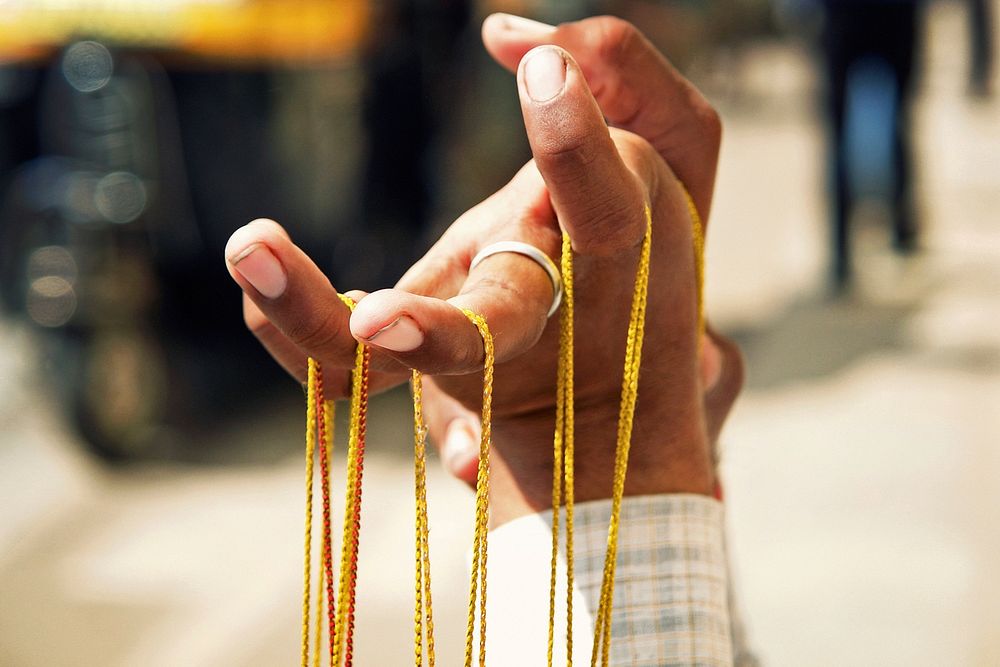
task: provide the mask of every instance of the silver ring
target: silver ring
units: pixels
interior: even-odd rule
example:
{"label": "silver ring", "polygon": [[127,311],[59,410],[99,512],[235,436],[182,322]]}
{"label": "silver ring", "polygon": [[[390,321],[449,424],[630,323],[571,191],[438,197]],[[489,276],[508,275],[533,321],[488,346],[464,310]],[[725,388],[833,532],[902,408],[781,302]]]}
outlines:
{"label": "silver ring", "polygon": [[547,274],[551,282],[553,290],[553,299],[547,315],[549,317],[556,312],[561,303],[563,295],[562,281],[559,270],[551,258],[540,249],[527,243],[516,241],[502,241],[487,245],[478,252],[472,260],[469,268],[470,272],[489,256],[501,253],[509,252],[522,255],[536,262]]}

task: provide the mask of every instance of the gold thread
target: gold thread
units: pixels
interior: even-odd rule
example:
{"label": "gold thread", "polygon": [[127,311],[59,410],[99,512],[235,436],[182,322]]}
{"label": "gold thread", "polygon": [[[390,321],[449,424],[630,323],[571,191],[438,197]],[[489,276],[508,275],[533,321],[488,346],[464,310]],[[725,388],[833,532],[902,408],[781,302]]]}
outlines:
{"label": "gold thread", "polygon": [[[567,620],[566,632],[567,667],[572,666],[574,565],[573,520],[574,491],[573,290],[572,250],[569,236],[563,235],[561,262],[564,298],[560,321],[560,344],[557,374],[556,425],[553,441],[553,513],[547,658],[550,667],[553,657],[560,508],[566,506]],[[611,515],[591,659],[591,667],[608,666],[620,514],[638,391],[650,269],[652,220],[650,208],[645,206],[646,230],[640,253],[629,320],[616,441]],[[489,504],[489,457],[490,453],[494,354],[493,340],[485,319],[472,311],[462,310],[483,338],[484,360],[482,427],[476,485],[475,525],[464,665],[472,667],[476,612],[479,616],[479,666],[486,667],[486,598]],[[336,610],[336,637],[329,637],[332,663],[339,666],[344,648],[346,616],[353,613],[353,596],[344,595],[345,587],[354,587],[356,562],[350,562],[351,548],[356,548],[356,504],[360,502],[359,441],[366,417],[361,414],[367,388],[368,349],[358,344],[352,381],[348,453],[347,495]],[[426,496],[426,429],[422,408],[422,377],[413,371],[415,486],[415,608],[414,615],[415,665],[423,665],[425,632],[428,664],[435,665]],[[312,512],[318,405],[323,398],[318,388],[319,363],[309,358],[307,388],[306,499],[302,647],[302,667],[309,667]],[[698,211],[688,191],[680,184],[691,216],[699,342],[704,331],[704,230]],[[320,665],[324,571],[320,568],[314,667]],[[333,403],[324,401],[325,450],[328,458],[332,450]],[[343,295],[337,295],[353,310],[355,303]]]}
{"label": "gold thread", "polygon": [[564,294],[560,314],[560,340],[557,372],[556,423],[553,441],[553,459],[552,522],[549,601],[549,622],[547,644],[547,666],[552,667],[555,629],[555,613],[559,543],[560,512],[564,501],[566,516],[566,558],[567,568],[566,619],[567,627],[566,631],[567,667],[572,666],[573,637],[572,633],[573,613],[574,561],[573,548],[574,466],[574,320],[572,247],[570,237],[564,233],[562,238],[561,261],[561,271]]}
{"label": "gold thread", "polygon": [[611,515],[607,541],[607,549],[602,579],[602,585],[595,626],[594,644],[592,648],[591,665],[595,667],[600,656],[601,666],[607,667],[609,658],[611,620],[621,503],[623,495],[637,395],[648,289],[652,226],[651,212],[647,204],[645,209],[646,231],[642,244],[637,272],[628,328],[615,454]]}
{"label": "gold thread", "polygon": [[309,667],[310,598],[311,586],[311,557],[313,497],[314,457],[316,442],[316,398],[317,394],[316,373],[316,363],[311,357],[308,361],[307,379],[306,438],[305,446],[306,468],[306,481],[305,485],[306,497],[305,520],[304,565],[304,580],[302,610],[302,630],[301,667]]}
{"label": "gold thread", "polygon": [[424,644],[424,634],[426,629],[426,650],[428,666],[433,667],[435,663],[434,635],[429,547],[429,530],[427,512],[426,487],[426,448],[427,428],[424,420],[422,404],[422,374],[414,369],[412,373],[412,384],[414,411],[414,434],[416,533],[414,633],[415,645],[415,664],[419,667],[423,666]]}
{"label": "gold thread", "polygon": [[471,310],[463,309],[463,313],[477,328],[483,340],[484,350],[484,373],[481,424],[482,424],[476,487],[476,505],[471,577],[465,649],[465,667],[471,667],[473,654],[473,638],[475,626],[476,602],[479,598],[479,666],[485,667],[486,655],[487,543],[489,504],[489,460],[491,441],[492,402],[494,363],[494,348],[493,339],[485,319]]}

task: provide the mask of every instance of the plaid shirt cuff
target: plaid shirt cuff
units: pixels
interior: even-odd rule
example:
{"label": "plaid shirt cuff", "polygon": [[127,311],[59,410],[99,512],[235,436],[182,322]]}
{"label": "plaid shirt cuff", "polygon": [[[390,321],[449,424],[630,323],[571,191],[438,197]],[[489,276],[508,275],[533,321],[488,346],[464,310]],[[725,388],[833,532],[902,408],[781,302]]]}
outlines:
{"label": "plaid shirt cuff", "polygon": [[[724,537],[723,505],[712,497],[684,494],[626,497],[622,505],[611,628],[610,664],[647,667],[670,665],[731,665],[733,661],[727,588],[728,582]],[[544,664],[547,644],[552,511],[519,518],[490,533],[489,586],[488,656],[498,664]],[[611,512],[610,499],[578,504],[575,511],[575,578],[573,594],[573,659],[576,664],[589,664]],[[554,655],[554,663],[566,662],[566,570],[564,535],[559,553]],[[560,526],[565,527],[565,512],[560,517]]]}

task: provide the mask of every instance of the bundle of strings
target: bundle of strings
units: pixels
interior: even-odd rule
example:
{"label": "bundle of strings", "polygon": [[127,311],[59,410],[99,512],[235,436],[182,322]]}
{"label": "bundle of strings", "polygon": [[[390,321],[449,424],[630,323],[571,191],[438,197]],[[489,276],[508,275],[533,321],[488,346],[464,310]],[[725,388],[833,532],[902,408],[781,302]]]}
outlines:
{"label": "bundle of strings", "polygon": [[[324,398],[322,366],[312,358],[308,362],[306,446],[306,503],[301,666],[310,666],[310,604],[312,585],[312,545],[314,460],[319,452],[322,511],[321,551],[315,612],[315,643],[311,665],[319,667],[323,651],[323,616],[326,612],[329,665],[353,665],[353,633],[355,621],[357,573],[369,382],[370,348],[358,344],[352,380],[345,508],[338,585],[334,591],[332,559],[330,493],[330,467],[333,444],[334,403]],[[482,336],[484,347],[484,369],[481,437],[477,478],[472,574],[467,628],[465,665],[471,667],[477,612],[479,621],[479,665],[485,667],[487,544],[489,505],[489,455],[490,451],[494,354],[493,339],[485,319],[472,311],[462,310]],[[415,540],[415,663],[422,666],[425,654],[429,665],[434,666],[435,658],[426,491],[426,428],[422,406],[422,375],[413,370],[416,535]],[[355,303],[341,294],[341,299],[353,310]]]}
{"label": "bundle of strings", "polygon": [[[319,444],[320,477],[322,504],[322,524],[320,566],[316,599],[315,647],[312,665],[318,667],[323,651],[323,618],[325,610],[327,633],[327,651],[331,665],[352,665],[357,573],[367,417],[370,349],[360,344],[356,347],[355,364],[352,375],[347,463],[347,480],[338,585],[335,592],[332,562],[330,489],[330,466],[333,447],[334,402],[325,399],[321,365],[311,357],[308,362],[306,444],[306,503],[301,663],[302,667],[310,667],[310,601],[312,585],[312,564],[313,482],[317,439]],[[355,303],[341,294],[340,299],[353,310]]]}
{"label": "bundle of strings", "polygon": [[[309,359],[306,450],[306,514],[302,644],[302,667],[309,666],[309,646],[313,479],[316,444],[318,438],[323,506],[322,554],[317,597],[314,666],[320,665],[324,592],[326,601],[330,665],[352,665],[355,599],[368,393],[369,348],[358,344],[352,381],[345,514],[338,588],[334,593],[330,536],[330,457],[332,452],[333,403],[324,399],[322,371],[317,361]],[[573,555],[574,463],[574,301],[572,248],[569,237],[563,234],[560,265],[564,291],[560,320],[560,344],[557,372],[556,423],[553,445],[553,511],[547,664],[551,667],[553,659],[560,509],[565,505],[567,580],[566,665],[572,666],[574,562]],[[592,667],[608,665],[620,515],[638,390],[650,268],[652,221],[650,208],[645,206],[646,229],[641,248],[629,318],[615,454],[611,515],[591,659]],[[485,318],[469,310],[462,310],[484,340],[484,366],[480,445],[475,498],[475,522],[464,665],[472,667],[476,629],[479,635],[478,663],[486,667],[486,602],[489,483],[494,352],[493,339]],[[414,654],[416,667],[435,662],[426,489],[426,428],[422,406],[422,375],[413,370],[415,488],[415,575]],[[703,225],[691,196],[681,184],[691,218],[697,302],[697,325],[699,340],[704,330],[703,303],[704,261]],[[353,310],[355,303],[343,295],[341,299]]]}

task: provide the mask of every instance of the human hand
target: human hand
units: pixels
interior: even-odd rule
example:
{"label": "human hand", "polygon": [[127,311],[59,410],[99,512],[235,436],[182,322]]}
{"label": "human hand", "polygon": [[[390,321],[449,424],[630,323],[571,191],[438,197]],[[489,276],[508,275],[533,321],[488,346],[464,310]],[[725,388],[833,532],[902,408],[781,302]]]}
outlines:
{"label": "human hand", "polygon": [[[399,288],[364,296],[352,318],[320,271],[271,223],[257,222],[235,233],[227,251],[231,272],[247,293],[246,321],[273,354],[301,378],[305,353],[318,358],[343,387],[353,358],[354,336],[373,345],[377,386],[404,380],[407,365],[438,373],[465,373],[482,365],[479,336],[453,305],[464,305],[485,315],[496,335],[498,346],[494,471],[495,511],[500,521],[548,505],[552,402],[555,372],[556,327],[545,328],[545,315],[551,295],[547,278],[534,264],[514,255],[495,255],[467,276],[468,261],[478,248],[497,240],[522,239],[556,256],[559,236],[548,195],[577,247],[578,330],[585,321],[587,334],[578,338],[578,499],[601,497],[610,490],[610,462],[624,348],[624,333],[639,242],[644,228],[643,203],[651,200],[655,225],[646,361],[627,493],[711,490],[712,475],[697,362],[690,220],[681,193],[667,166],[648,143],[624,131],[610,135],[579,68],[564,54],[558,53],[566,64],[566,85],[548,100],[532,101],[522,67],[518,79],[528,130],[538,167],[528,164],[508,186],[461,218],[427,256],[401,282]],[[468,406],[478,406],[481,388],[477,377],[440,377],[442,388]],[[692,171],[692,193],[698,192],[697,173]],[[714,153],[706,176],[714,178]]]}
{"label": "human hand", "polygon": [[[701,94],[630,24],[614,17],[596,17],[554,26],[507,14],[493,14],[484,21],[481,35],[488,50],[499,63],[514,72],[527,51],[543,44],[555,44],[567,50],[578,62],[609,124],[632,132],[649,141],[690,192],[704,223],[708,222],[720,145],[721,127],[718,116]],[[743,384],[744,366],[737,344],[708,327],[700,344],[699,357],[707,431],[710,443],[716,444],[723,424]],[[457,402],[430,385],[425,394],[434,417],[431,435],[441,451],[444,464],[456,476],[472,484],[476,474],[478,449],[479,414],[465,409]]]}

